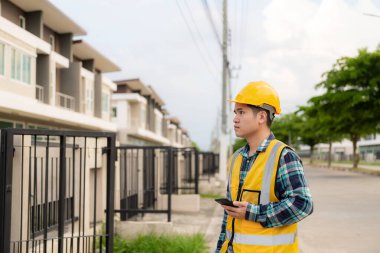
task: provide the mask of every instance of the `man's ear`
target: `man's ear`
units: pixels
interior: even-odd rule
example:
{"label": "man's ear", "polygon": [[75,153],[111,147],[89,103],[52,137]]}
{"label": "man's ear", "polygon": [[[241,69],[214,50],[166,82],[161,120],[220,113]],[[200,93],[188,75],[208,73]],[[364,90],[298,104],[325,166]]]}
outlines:
{"label": "man's ear", "polygon": [[266,124],[266,122],[267,118],[266,120],[267,114],[264,112],[266,111],[260,111],[258,114],[260,123],[265,124]]}

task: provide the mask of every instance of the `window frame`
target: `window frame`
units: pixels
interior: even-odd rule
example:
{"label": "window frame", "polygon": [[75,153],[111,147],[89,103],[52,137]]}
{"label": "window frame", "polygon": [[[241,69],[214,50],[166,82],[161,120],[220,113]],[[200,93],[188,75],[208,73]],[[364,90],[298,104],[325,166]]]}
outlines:
{"label": "window frame", "polygon": [[0,64],[1,62],[0,67],[0,76],[5,76],[5,62],[6,48],[6,44],[1,41],[0,42]]}
{"label": "window frame", "polygon": [[19,27],[23,28],[21,29],[26,29],[26,20],[24,16],[20,15],[19,16]]}
{"label": "window frame", "polygon": [[[32,56],[29,54],[17,48],[13,47],[11,47],[11,71],[10,76],[12,80],[17,81],[24,84],[31,85],[32,83]],[[25,62],[27,62],[27,65],[25,65]]]}
{"label": "window frame", "polygon": [[102,112],[107,113],[111,112],[110,111],[110,94],[106,92],[102,91],[102,100],[101,98],[102,106]]}

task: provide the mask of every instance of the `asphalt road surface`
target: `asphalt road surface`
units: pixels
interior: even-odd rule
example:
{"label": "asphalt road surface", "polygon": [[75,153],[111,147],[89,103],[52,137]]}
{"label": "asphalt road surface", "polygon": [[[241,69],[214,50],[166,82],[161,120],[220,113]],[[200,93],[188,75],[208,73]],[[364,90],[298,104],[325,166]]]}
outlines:
{"label": "asphalt road surface", "polygon": [[312,215],[299,223],[300,248],[302,253],[380,253],[380,177],[350,172],[318,168],[306,166],[305,171],[312,193],[314,204],[314,211]]}

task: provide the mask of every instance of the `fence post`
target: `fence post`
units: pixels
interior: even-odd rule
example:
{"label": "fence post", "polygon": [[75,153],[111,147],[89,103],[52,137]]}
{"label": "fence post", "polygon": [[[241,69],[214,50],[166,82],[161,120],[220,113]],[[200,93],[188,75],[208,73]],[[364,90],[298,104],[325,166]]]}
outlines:
{"label": "fence post", "polygon": [[3,206],[0,209],[0,251],[6,253],[10,252],[11,213],[12,199],[12,176],[13,154],[13,134],[7,130],[1,130],[1,160],[0,171],[1,175],[0,188],[0,204]]}
{"label": "fence post", "polygon": [[106,242],[106,253],[113,253],[113,244],[114,222],[114,204],[115,174],[115,157],[116,153],[115,140],[115,135],[112,136],[107,138],[107,147],[108,151],[107,164],[108,173],[107,174],[107,191],[108,193],[107,200],[106,225],[106,235],[107,233]]}
{"label": "fence post", "polygon": [[168,192],[167,190],[168,198],[167,196],[168,202],[167,204],[168,208],[168,222],[172,221],[171,220],[171,204],[172,186],[172,181],[173,176],[172,174],[174,170],[174,167],[173,150],[170,146],[168,149],[168,171]]}
{"label": "fence post", "polygon": [[[0,164],[0,204],[1,206],[5,206],[5,174],[6,161],[5,154],[5,149],[4,151],[5,145],[5,130],[0,130],[0,159],[1,157]],[[4,233],[4,212],[4,208],[0,208],[0,251],[2,251],[6,252],[4,242],[5,242]]]}
{"label": "fence post", "polygon": [[58,207],[59,205],[58,216],[58,253],[63,253],[63,239],[65,223],[65,218],[64,216],[66,208],[65,197],[66,199],[66,135],[61,135],[60,138],[60,146],[59,167],[60,171],[59,172],[59,200]]}
{"label": "fence post", "polygon": [[195,194],[198,194],[199,192],[199,161],[198,157],[199,153],[194,148],[195,160]]}

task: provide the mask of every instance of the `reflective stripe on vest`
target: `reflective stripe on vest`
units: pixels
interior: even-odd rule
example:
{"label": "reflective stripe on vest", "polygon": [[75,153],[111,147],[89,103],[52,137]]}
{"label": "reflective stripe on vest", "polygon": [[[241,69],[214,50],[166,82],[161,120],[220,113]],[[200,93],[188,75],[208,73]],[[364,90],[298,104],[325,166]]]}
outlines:
{"label": "reflective stripe on vest", "polygon": [[238,149],[234,154],[232,159],[230,168],[229,173],[228,182],[227,187],[229,188],[230,186],[232,174],[234,164],[236,159],[240,153],[240,151],[245,147],[241,147],[243,148]]}
{"label": "reflective stripe on vest", "polygon": [[265,205],[265,204],[269,204],[270,200],[271,178],[274,171],[275,170],[274,165],[276,162],[276,156],[278,151],[282,144],[283,143],[279,142],[275,144],[275,145],[272,149],[268,159],[265,165],[265,169],[261,187],[260,205],[261,204]]}
{"label": "reflective stripe on vest", "polygon": [[[247,234],[243,234],[235,233],[234,236],[234,243],[241,244],[249,245],[268,246],[275,246],[279,245],[292,244],[294,243],[296,238],[296,234],[286,234],[270,236],[264,236]],[[230,231],[226,231],[226,236],[229,241],[232,233]]]}

